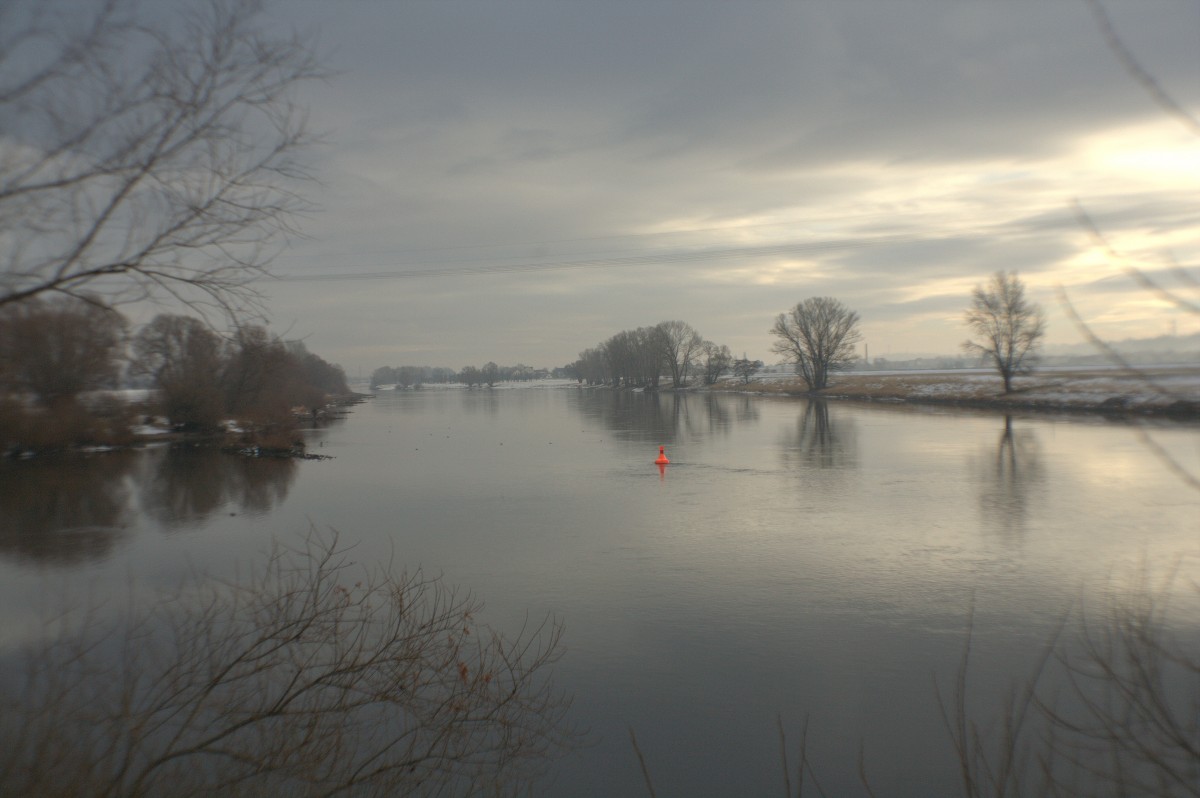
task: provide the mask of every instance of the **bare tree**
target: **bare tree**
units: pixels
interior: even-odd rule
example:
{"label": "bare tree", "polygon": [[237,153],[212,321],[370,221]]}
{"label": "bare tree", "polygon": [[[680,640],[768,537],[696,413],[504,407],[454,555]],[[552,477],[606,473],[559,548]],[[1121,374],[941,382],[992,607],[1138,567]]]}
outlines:
{"label": "bare tree", "polygon": [[1045,319],[1041,307],[1026,300],[1024,285],[1015,272],[1001,272],[994,274],[988,283],[976,287],[973,292],[971,306],[965,314],[965,322],[978,340],[969,340],[962,345],[963,350],[990,361],[1002,377],[1005,393],[1011,393],[1013,377],[1028,371],[1036,359],[1036,350],[1046,330]]}
{"label": "bare tree", "polygon": [[30,394],[42,407],[51,407],[63,402],[73,402],[81,392],[110,386],[116,380],[124,354],[127,322],[121,314],[96,302],[60,296],[53,300],[36,299],[23,303],[0,307],[0,390]]}
{"label": "bare tree", "polygon": [[242,419],[269,420],[285,418],[294,404],[308,405],[314,399],[300,383],[299,364],[279,338],[270,334],[266,328],[255,325],[246,325],[238,329],[233,339],[226,344],[220,383],[224,392],[224,408],[226,413]]}
{"label": "bare tree", "polygon": [[[307,386],[328,396],[344,396],[351,393],[347,383],[344,370],[340,365],[331,363],[309,351],[302,341],[290,341],[286,344],[288,353],[298,362]],[[422,378],[418,374],[417,384],[419,388]]]}
{"label": "bare tree", "polygon": [[133,339],[130,373],[135,376],[148,375],[157,390],[160,406],[172,423],[200,427],[211,427],[219,421],[224,407],[220,379],[224,366],[223,341],[197,318],[176,315],[160,314],[138,332]]}
{"label": "bare tree", "polygon": [[420,387],[422,381],[421,368],[413,366],[402,366],[396,369],[396,382],[399,387]]}
{"label": "bare tree", "polygon": [[702,343],[704,381],[705,385],[712,385],[716,383],[722,374],[733,362],[732,354],[727,345],[717,345],[710,341],[706,341]]}
{"label": "bare tree", "polygon": [[625,381],[626,387],[639,386],[649,390],[658,390],[665,362],[662,352],[661,333],[657,327],[640,327],[622,334],[628,336],[631,353],[630,370]]}
{"label": "bare tree", "polygon": [[307,142],[303,116],[291,97],[298,83],[321,73],[309,49],[300,38],[268,35],[258,23],[261,0],[196,0],[185,13],[167,18],[138,11],[137,0],[115,0],[69,5],[61,0],[13,0],[0,6],[0,209],[0,306],[51,293],[100,296],[108,305],[152,297],[179,299],[200,312],[234,312],[257,309],[254,281],[264,274],[280,235],[304,204],[293,187],[307,176],[296,155]]}
{"label": "bare tree", "polygon": [[480,376],[483,381],[487,383],[488,387],[491,388],[499,381],[499,367],[495,362],[489,361],[480,369]]}
{"label": "bare tree", "polygon": [[796,363],[796,369],[811,391],[818,391],[827,387],[830,374],[843,370],[855,359],[855,344],[862,338],[858,328],[859,316],[836,299],[824,297],[811,297],[799,303],[787,313],[778,316],[770,332],[778,339],[773,345],[773,351]]}
{"label": "bare tree", "polygon": [[654,329],[658,353],[672,378],[672,386],[677,389],[685,387],[689,371],[700,352],[703,345],[703,338],[686,322],[675,320],[660,322]]}
{"label": "bare tree", "polygon": [[605,369],[611,380],[614,388],[621,387],[622,382],[626,388],[634,387],[639,381],[638,356],[638,337],[636,332],[622,331],[611,337],[601,345],[604,357]]}
{"label": "bare tree", "polygon": [[483,377],[479,368],[474,366],[467,366],[462,369],[459,374],[459,381],[467,385],[468,390],[476,385],[481,385]]}
{"label": "bare tree", "polygon": [[297,551],[275,550],[266,566],[230,584],[198,580],[112,625],[90,616],[30,651],[23,683],[0,679],[0,793],[25,796],[83,794],[98,796],[299,795],[466,795],[515,793],[572,739],[564,720],[569,702],[555,689],[547,671],[559,655],[560,628],[549,621],[507,639],[477,622],[480,603],[426,577],[355,566],[335,538],[312,537]]}
{"label": "bare tree", "polygon": [[579,355],[579,359],[572,365],[575,371],[577,380],[585,382],[589,385],[597,385],[605,382],[609,375],[605,354],[606,346],[602,345],[597,347],[583,350]]}
{"label": "bare tree", "polygon": [[753,360],[743,357],[744,358],[733,360],[732,367],[733,374],[741,379],[744,384],[748,384],[752,376],[765,366],[761,360]]}

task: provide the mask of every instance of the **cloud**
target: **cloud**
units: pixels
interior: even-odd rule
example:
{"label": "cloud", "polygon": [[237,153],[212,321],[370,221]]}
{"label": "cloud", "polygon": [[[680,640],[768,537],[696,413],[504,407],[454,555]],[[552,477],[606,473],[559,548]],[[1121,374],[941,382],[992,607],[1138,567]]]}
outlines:
{"label": "cloud", "polygon": [[[286,4],[289,24],[316,26],[340,76],[309,95],[313,124],[331,133],[318,154],[323,212],[277,266],[281,274],[347,274],[343,281],[272,286],[272,307],[283,320],[311,331],[313,349],[332,358],[379,357],[382,338],[421,363],[456,365],[487,360],[557,365],[618,330],[681,317],[718,342],[766,358],[772,316],[808,295],[833,295],[859,310],[868,329],[902,349],[954,352],[963,334],[957,323],[971,286],[998,269],[1018,269],[1042,302],[1051,303],[1055,285],[1080,286],[1121,272],[1099,255],[1070,208],[1078,198],[1121,250],[1146,259],[1168,246],[1185,262],[1195,262],[1199,143],[1163,113],[1112,56],[1084,4],[889,2],[722,3],[393,2],[296,2]],[[1164,86],[1194,103],[1196,8],[1173,0],[1109,8],[1122,39]],[[1083,312],[1122,318],[1122,329],[1161,333],[1162,318],[1131,299],[1129,313],[1084,304]],[[349,274],[435,270],[440,277],[365,282]],[[1076,340],[1074,329],[1052,317],[1051,339]],[[824,252],[796,252],[818,242],[834,242]],[[561,268],[579,260],[599,265]]]}

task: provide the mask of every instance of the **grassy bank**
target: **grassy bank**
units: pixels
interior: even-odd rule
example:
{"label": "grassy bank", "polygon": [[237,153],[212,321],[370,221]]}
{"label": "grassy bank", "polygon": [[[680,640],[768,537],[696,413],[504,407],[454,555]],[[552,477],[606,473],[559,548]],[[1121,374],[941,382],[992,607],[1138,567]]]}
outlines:
{"label": "grassy bank", "polygon": [[[1200,367],[1153,367],[1135,373],[1111,369],[1041,371],[1015,379],[1013,393],[1005,394],[999,377],[992,373],[973,371],[960,372],[864,373],[840,374],[818,395],[827,398],[879,402],[901,402],[1019,410],[1091,412],[1119,414],[1152,414],[1200,420]],[[727,381],[713,387],[717,390],[786,395],[810,395],[800,378],[759,379],[744,385],[739,381]]]}

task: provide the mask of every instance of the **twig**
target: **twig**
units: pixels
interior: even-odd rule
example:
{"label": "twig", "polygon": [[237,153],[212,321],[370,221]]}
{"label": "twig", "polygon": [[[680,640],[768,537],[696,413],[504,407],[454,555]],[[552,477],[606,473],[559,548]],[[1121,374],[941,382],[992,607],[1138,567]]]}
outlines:
{"label": "twig", "polygon": [[629,733],[631,742],[642,772],[644,782],[651,798],[657,798],[644,757],[637,741],[636,736],[632,727],[629,727]]}

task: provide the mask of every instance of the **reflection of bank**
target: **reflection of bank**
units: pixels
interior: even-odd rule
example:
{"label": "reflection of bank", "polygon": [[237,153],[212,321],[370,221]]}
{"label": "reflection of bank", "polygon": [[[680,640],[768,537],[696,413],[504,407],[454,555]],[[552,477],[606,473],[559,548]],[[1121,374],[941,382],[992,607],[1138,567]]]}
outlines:
{"label": "reflection of bank", "polygon": [[150,452],[143,464],[141,503],[146,512],[167,529],[181,529],[201,523],[219,510],[234,508],[237,512],[259,515],[267,512],[286,497],[296,474],[297,462],[290,458],[254,458],[228,454],[212,448],[171,447]]}
{"label": "reflection of bank", "polygon": [[664,391],[649,392],[598,389],[570,392],[568,401],[584,416],[598,422],[607,430],[624,439],[657,443],[708,437],[717,432],[727,433],[737,424],[753,423],[759,421],[759,410],[752,397],[718,394]]}
{"label": "reflection of bank", "polygon": [[44,457],[25,462],[0,462],[0,556],[67,564],[105,558],[135,519],[135,507],[150,515],[165,528],[176,529],[198,524],[223,509],[256,516],[270,511],[287,496],[297,472],[297,461],[287,458],[249,458],[209,448],[165,447],[143,451],[113,452],[95,456]]}
{"label": "reflection of bank", "polygon": [[108,554],[129,523],[131,485],[129,477],[138,456],[137,452],[112,452],[97,456],[42,457],[26,462],[0,462],[0,555],[17,559],[31,559],[53,564],[69,564],[103,558]]}
{"label": "reflection of bank", "polygon": [[804,409],[800,414],[794,429],[785,434],[783,449],[785,460],[793,460],[808,467],[824,469],[833,469],[853,467],[857,465],[858,458],[856,429],[851,421],[844,419],[834,420],[824,399],[804,399]]}
{"label": "reflection of bank", "polygon": [[1026,529],[1032,487],[1040,483],[1042,469],[1039,445],[1034,430],[1025,428],[1015,430],[1011,414],[1004,417],[1004,426],[994,452],[984,458],[979,476],[980,492],[980,504],[983,526],[1007,537],[1019,537]]}

